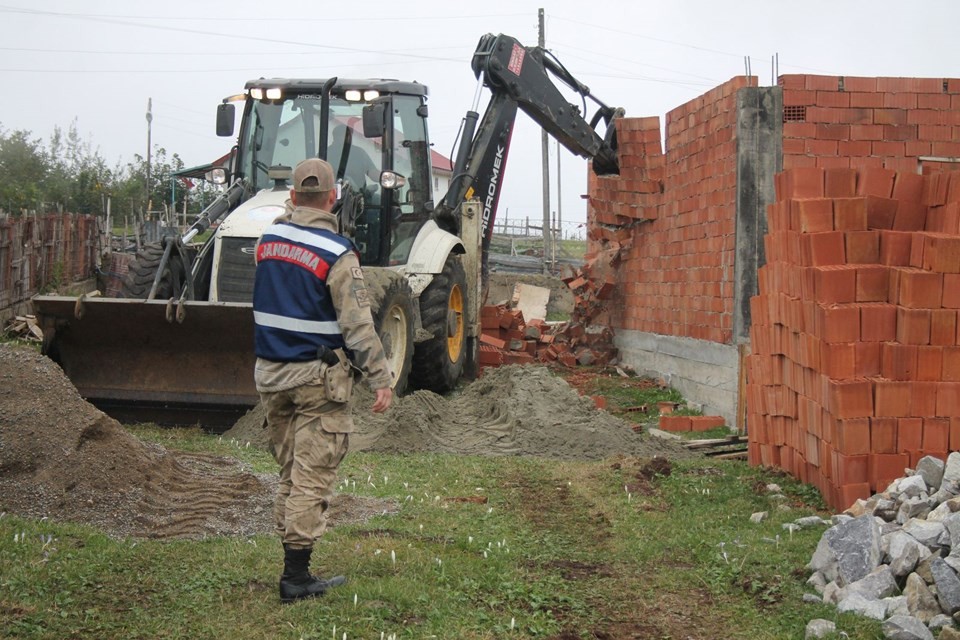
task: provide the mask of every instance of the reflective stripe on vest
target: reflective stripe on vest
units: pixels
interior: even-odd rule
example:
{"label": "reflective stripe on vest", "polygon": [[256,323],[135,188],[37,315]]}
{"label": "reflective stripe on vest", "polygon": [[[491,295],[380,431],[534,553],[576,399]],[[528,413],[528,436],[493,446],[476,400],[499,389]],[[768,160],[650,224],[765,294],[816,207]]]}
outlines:
{"label": "reflective stripe on vest", "polygon": [[254,311],[254,317],[256,325],[292,331],[315,334],[340,334],[341,330],[337,321],[315,321],[305,320],[263,312]]}

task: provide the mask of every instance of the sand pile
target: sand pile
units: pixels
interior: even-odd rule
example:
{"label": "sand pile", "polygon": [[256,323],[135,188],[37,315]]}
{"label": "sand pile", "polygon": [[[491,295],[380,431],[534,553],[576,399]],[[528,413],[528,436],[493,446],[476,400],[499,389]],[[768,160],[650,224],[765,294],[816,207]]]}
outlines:
{"label": "sand pile", "polygon": [[[553,375],[546,367],[526,365],[488,369],[480,379],[464,387],[459,393],[444,397],[428,391],[419,391],[394,400],[394,404],[386,414],[376,415],[369,412],[373,397],[364,384],[358,385],[353,410],[356,432],[351,439],[351,449],[385,452],[433,452],[472,455],[524,455],[566,459],[599,459],[618,454],[645,457],[660,456],[676,460],[694,455],[677,443],[633,432],[628,423],[596,408],[590,398],[583,398],[563,380]],[[262,409],[256,407],[223,436],[266,447]]]}
{"label": "sand pile", "polygon": [[[26,517],[79,522],[94,525],[113,535],[170,538],[267,533],[272,530],[271,512],[276,480],[273,474],[253,474],[238,461],[213,455],[172,452],[159,445],[144,443],[123,429],[120,424],[83,400],[56,364],[30,349],[0,345],[0,510]],[[339,522],[353,520],[350,514]],[[354,511],[365,511],[364,504]]]}

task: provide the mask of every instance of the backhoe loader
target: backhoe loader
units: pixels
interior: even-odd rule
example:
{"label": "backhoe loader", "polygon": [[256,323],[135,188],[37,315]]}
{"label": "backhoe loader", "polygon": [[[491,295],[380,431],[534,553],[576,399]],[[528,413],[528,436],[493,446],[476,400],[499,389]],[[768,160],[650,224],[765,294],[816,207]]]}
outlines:
{"label": "backhoe loader", "polygon": [[[218,168],[226,188],[184,234],[143,248],[130,265],[121,298],[37,296],[33,306],[44,330],[44,352],[59,363],[83,396],[114,415],[149,412],[152,420],[226,425],[259,400],[253,382],[252,297],[255,247],[262,230],[285,210],[291,168],[307,156],[328,159],[338,175],[340,231],[353,239],[360,253],[378,331],[395,375],[395,390],[402,393],[408,385],[445,393],[471,368],[477,342],[485,260],[495,218],[518,107],[571,151],[589,159],[598,174],[619,173],[614,120],[624,112],[601,103],[544,48],[523,46],[510,36],[487,34],[481,38],[470,64],[479,82],[474,105],[463,120],[449,190],[440,200],[434,200],[427,121],[427,87],[418,83],[379,79],[258,79],[246,83],[243,94],[225,99],[217,108],[217,135],[234,136],[237,102],[243,103],[238,134],[227,166]],[[568,102],[550,77],[557,79],[581,96],[583,108]],[[492,95],[482,119],[477,111],[483,85]],[[587,98],[598,106],[594,117],[585,120]],[[200,245],[194,238],[215,225],[213,233]],[[602,120],[606,134],[596,132]]]}

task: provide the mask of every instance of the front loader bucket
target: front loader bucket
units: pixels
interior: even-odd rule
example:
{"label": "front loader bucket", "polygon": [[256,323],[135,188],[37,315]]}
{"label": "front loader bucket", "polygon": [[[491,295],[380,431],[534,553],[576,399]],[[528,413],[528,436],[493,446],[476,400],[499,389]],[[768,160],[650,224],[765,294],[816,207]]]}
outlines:
{"label": "front loader bucket", "polygon": [[83,397],[116,418],[165,423],[228,426],[259,400],[254,384],[253,317],[251,304],[236,303],[184,302],[181,311],[181,321],[177,320],[177,306],[164,301],[99,298],[79,301],[75,297],[39,296],[33,299],[34,311],[44,332],[43,352],[58,363]]}

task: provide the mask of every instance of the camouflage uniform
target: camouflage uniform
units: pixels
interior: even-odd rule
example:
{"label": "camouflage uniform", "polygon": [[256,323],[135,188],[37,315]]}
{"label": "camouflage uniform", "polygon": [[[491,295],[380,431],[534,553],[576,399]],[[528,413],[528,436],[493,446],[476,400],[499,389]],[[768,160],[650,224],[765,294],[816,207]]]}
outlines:
{"label": "camouflage uniform", "polygon": [[[326,513],[336,482],[336,471],[347,452],[353,424],[348,405],[353,383],[352,370],[341,350],[336,350],[342,364],[330,366],[317,360],[305,362],[275,362],[258,358],[254,377],[266,414],[267,426],[274,456],[280,466],[280,482],[274,510],[276,528],[285,546],[296,549],[310,548],[326,529]],[[374,390],[391,386],[392,376],[381,343],[375,331],[367,292],[357,256],[351,251],[341,256],[328,271],[326,283],[342,334],[355,366],[367,374],[369,386]],[[288,209],[275,223],[285,222],[337,232],[336,215],[322,210],[302,206]]]}

